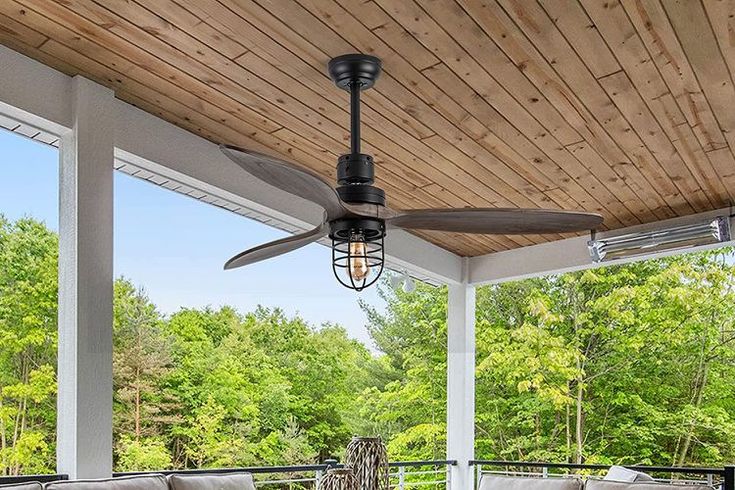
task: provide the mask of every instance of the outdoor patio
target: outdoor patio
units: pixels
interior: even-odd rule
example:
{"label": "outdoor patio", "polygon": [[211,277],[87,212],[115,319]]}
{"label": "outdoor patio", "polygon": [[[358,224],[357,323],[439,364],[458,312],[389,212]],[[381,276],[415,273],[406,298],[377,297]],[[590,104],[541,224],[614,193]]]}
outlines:
{"label": "outdoor patio", "polygon": [[[294,234],[319,226],[323,211],[318,205],[261,182],[239,169],[217,147],[223,142],[282,156],[333,180],[336,158],[346,141],[348,115],[323,98],[331,83],[314,68],[328,60],[311,42],[335,55],[354,50],[382,55],[386,72],[380,88],[365,101],[366,145],[376,152],[377,179],[397,207],[546,207],[602,213],[606,224],[595,234],[477,235],[390,229],[385,238],[385,266],[429,283],[448,285],[447,454],[443,461],[393,462],[391,480],[400,490],[422,482],[430,488],[471,489],[483,471],[513,472],[517,462],[475,461],[475,287],[681,253],[655,240],[598,263],[591,257],[588,241],[709,225],[719,217],[721,226],[735,227],[730,206],[735,192],[733,50],[728,42],[724,1],[685,2],[646,2],[649,18],[635,17],[629,5],[603,8],[591,2],[547,2],[507,9],[476,14],[483,28],[464,29],[457,5],[433,2],[404,9],[396,2],[306,2],[310,9],[273,4],[258,19],[267,35],[237,16],[228,19],[217,2],[187,2],[188,11],[171,2],[147,2],[147,10],[116,1],[104,8],[92,2],[11,1],[0,6],[0,68],[0,126],[60,149],[58,474],[44,480],[112,477],[112,389],[113,172],[117,170]],[[319,465],[289,468],[250,468],[263,482],[316,485],[332,461]],[[663,479],[679,470],[690,478],[735,490],[735,468],[701,469],[652,468]],[[547,477],[556,471],[599,470],[603,467],[524,465],[521,470]],[[734,244],[729,234],[707,241],[699,231],[686,252]],[[318,15],[322,37],[300,45]],[[198,24],[194,11],[210,24]]]}

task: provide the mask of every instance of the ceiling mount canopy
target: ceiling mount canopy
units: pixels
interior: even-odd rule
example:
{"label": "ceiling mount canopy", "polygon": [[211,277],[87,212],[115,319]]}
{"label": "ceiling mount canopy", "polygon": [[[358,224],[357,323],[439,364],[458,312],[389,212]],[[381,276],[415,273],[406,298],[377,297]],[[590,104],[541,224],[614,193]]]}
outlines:
{"label": "ceiling mount canopy", "polygon": [[334,274],[342,285],[359,291],[375,283],[380,276],[384,265],[384,239],[387,229],[394,227],[412,230],[429,230],[479,234],[525,234],[552,233],[591,230],[602,224],[602,217],[594,213],[555,210],[508,208],[453,208],[394,211],[386,206],[385,192],[374,184],[375,171],[373,156],[361,153],[360,128],[360,93],[374,85],[380,74],[382,66],[379,58],[361,54],[348,54],[331,59],[328,66],[329,75],[338,87],[350,92],[350,153],[340,156],[337,163],[337,184],[336,189],[315,174],[292,163],[245,149],[223,145],[221,150],[246,172],[262,181],[321,206],[324,210],[322,223],[313,230],[252,248],[233,257],[225,265],[226,270],[250,264],[286,253],[318,240],[328,235],[332,240]]}

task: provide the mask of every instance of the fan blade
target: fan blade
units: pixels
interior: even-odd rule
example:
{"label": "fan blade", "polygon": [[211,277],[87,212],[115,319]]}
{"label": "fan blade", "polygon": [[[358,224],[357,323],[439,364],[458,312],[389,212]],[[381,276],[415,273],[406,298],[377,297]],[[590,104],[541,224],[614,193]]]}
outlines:
{"label": "fan blade", "polygon": [[328,223],[325,222],[316,228],[307,232],[257,246],[241,253],[228,260],[224,266],[225,270],[233,269],[278,256],[295,250],[313,242],[321,238],[327,234],[328,230]]}
{"label": "fan blade", "polygon": [[286,161],[252,151],[227,145],[220,145],[221,151],[249,174],[266,183],[315,203],[325,209],[330,220],[338,218],[346,213],[336,191],[318,175]]}
{"label": "fan blade", "polygon": [[403,228],[477,234],[535,234],[568,232],[594,229],[604,221],[600,215],[592,213],[538,209],[496,208],[461,208],[459,209],[434,209],[410,210],[399,212],[397,216],[387,220],[387,224]]}

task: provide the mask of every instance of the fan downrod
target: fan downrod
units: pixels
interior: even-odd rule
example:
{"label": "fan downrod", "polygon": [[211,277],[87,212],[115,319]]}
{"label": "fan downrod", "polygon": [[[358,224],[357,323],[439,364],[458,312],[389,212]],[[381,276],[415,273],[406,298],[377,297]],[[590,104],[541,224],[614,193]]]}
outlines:
{"label": "fan downrod", "polygon": [[336,189],[341,199],[348,203],[385,205],[385,195],[383,190],[372,185],[374,181],[374,163],[373,156],[361,153],[360,144],[360,92],[372,87],[380,75],[382,67],[381,60],[373,56],[361,54],[348,54],[331,59],[328,68],[330,76],[338,87],[350,92],[350,153],[339,157],[337,165],[337,176],[340,186]]}

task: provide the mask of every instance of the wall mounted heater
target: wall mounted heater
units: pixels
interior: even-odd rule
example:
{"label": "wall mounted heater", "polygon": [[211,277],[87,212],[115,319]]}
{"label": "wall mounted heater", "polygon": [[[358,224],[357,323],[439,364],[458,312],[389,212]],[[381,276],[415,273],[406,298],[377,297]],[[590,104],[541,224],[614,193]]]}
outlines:
{"label": "wall mounted heater", "polygon": [[588,248],[593,262],[597,263],[623,257],[627,257],[718,243],[730,241],[731,237],[729,217],[721,216],[706,222],[701,222],[693,224],[646,232],[634,233],[599,239],[592,238],[588,243]]}

